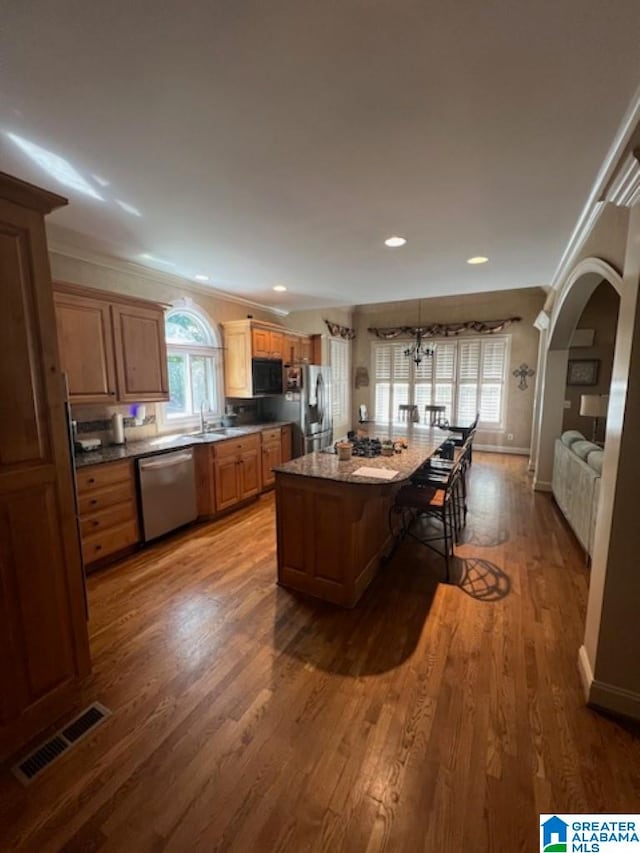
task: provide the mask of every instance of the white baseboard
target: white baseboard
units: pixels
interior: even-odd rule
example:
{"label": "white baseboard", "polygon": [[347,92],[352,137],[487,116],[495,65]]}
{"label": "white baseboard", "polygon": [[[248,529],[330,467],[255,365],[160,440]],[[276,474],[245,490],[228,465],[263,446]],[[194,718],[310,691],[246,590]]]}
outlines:
{"label": "white baseboard", "polygon": [[599,681],[594,678],[590,663],[584,646],[580,646],[578,658],[578,667],[585,693],[586,702],[591,707],[626,717],[640,722],[640,694],[632,691]]}
{"label": "white baseboard", "polygon": [[531,451],[530,448],[526,448],[498,445],[487,445],[475,443],[474,442],[473,449],[484,452],[490,452],[523,455],[529,455]]}
{"label": "white baseboard", "polygon": [[594,681],[593,674],[586,650],[585,646],[581,644],[578,655],[578,668],[582,683],[586,701],[589,702],[591,687]]}
{"label": "white baseboard", "polygon": [[533,488],[535,491],[548,492],[552,492],[552,486],[551,482],[543,481],[534,478],[533,484]]}

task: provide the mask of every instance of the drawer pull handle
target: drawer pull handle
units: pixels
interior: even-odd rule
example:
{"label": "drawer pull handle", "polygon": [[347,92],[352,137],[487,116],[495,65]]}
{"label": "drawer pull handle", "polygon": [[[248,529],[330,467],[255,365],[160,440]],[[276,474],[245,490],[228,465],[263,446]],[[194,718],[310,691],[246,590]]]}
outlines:
{"label": "drawer pull handle", "polygon": [[95,478],[92,477],[88,479],[88,483],[91,484],[95,483]]}
{"label": "drawer pull handle", "polygon": [[92,499],[90,502],[91,505],[94,505],[98,503],[98,500],[96,499]]}
{"label": "drawer pull handle", "polygon": [[93,526],[95,527],[99,525],[99,521],[97,520],[93,520],[92,523]]}
{"label": "drawer pull handle", "polygon": [[102,545],[96,545],[95,548],[96,551],[100,551],[102,549]]}

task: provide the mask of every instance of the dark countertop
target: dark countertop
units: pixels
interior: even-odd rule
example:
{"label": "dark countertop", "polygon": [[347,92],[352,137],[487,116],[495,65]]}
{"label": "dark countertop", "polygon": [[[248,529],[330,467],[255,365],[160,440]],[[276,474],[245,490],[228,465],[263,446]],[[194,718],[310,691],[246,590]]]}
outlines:
{"label": "dark countertop", "polygon": [[258,424],[229,428],[230,432],[226,434],[222,434],[211,432],[203,436],[186,434],[178,435],[159,435],[154,438],[127,443],[123,445],[104,445],[100,450],[86,453],[76,451],[75,458],[75,468],[81,468],[87,466],[164,453],[178,449],[191,447],[203,444],[215,443],[261,432],[268,429],[289,425],[291,421],[274,421]]}
{"label": "dark countertop", "polygon": [[[401,429],[392,429],[393,438],[405,438],[409,446],[400,453],[392,456],[380,456],[372,458],[352,457],[347,461],[339,461],[337,455],[320,451],[305,455],[273,468],[276,474],[285,474],[365,485],[386,483],[395,484],[407,479],[413,475],[423,463],[448,438],[448,433],[438,428],[423,428],[418,431],[409,427]],[[393,478],[389,480],[358,475],[353,472],[362,467],[394,470],[399,473]],[[382,428],[377,431],[370,428],[369,433],[384,438],[389,437],[390,431]]]}

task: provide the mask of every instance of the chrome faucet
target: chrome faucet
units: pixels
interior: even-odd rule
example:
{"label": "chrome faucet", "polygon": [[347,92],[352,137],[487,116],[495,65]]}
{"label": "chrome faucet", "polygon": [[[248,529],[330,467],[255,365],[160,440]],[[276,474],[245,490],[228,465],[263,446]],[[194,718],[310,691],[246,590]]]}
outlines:
{"label": "chrome faucet", "polygon": [[201,433],[206,433],[207,422],[205,418],[205,405],[208,412],[209,408],[209,402],[204,398],[200,407],[200,429]]}

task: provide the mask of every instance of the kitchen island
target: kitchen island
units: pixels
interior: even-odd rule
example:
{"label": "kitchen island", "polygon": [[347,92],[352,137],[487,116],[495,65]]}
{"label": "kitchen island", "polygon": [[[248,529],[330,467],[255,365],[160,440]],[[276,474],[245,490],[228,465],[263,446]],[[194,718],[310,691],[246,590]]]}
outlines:
{"label": "kitchen island", "polygon": [[[406,437],[408,448],[390,457],[358,458],[341,461],[332,453],[316,452],[275,467],[278,563],[278,582],[282,585],[345,607],[354,607],[374,577],[391,543],[388,525],[388,512],[397,491],[440,446],[447,439],[447,433],[437,428],[408,429],[394,432],[394,438]],[[396,471],[392,479],[380,479],[373,471]],[[372,472],[365,476],[355,473],[362,467]]]}

